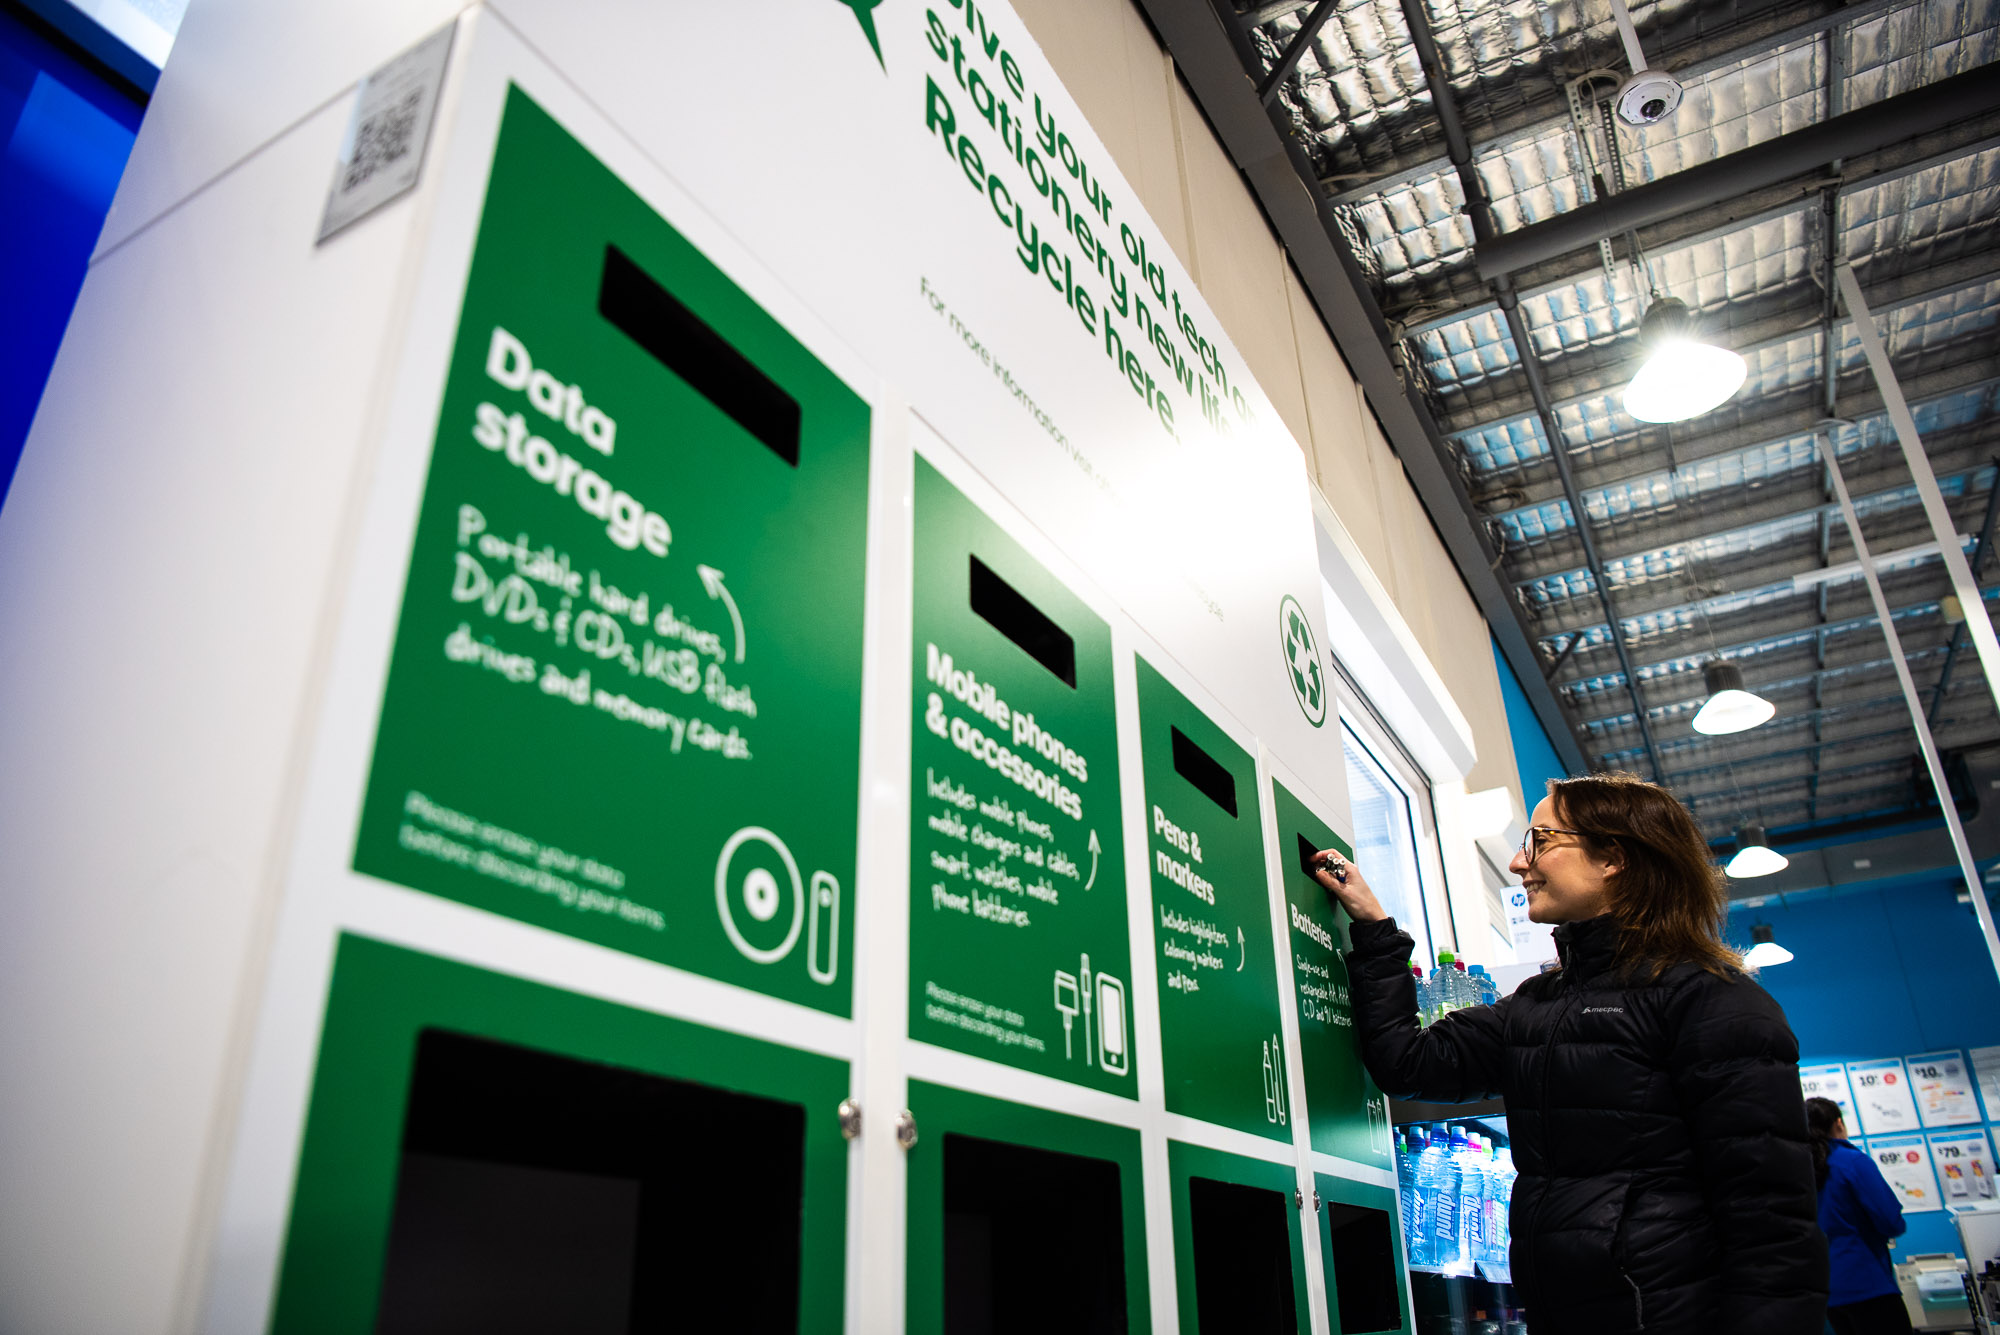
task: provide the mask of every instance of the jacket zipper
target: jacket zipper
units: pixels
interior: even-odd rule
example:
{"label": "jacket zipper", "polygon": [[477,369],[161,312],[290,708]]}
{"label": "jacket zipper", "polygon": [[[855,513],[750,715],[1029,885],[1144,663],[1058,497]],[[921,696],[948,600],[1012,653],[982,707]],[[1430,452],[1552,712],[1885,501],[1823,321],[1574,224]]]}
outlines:
{"label": "jacket zipper", "polygon": [[[1540,1107],[1544,1137],[1546,1146],[1549,1121],[1548,1083],[1555,1039],[1562,1023],[1566,1020],[1575,1000],[1575,990],[1566,976],[1563,980],[1566,997],[1562,1012],[1551,1026],[1544,1047],[1544,1059],[1540,1093]],[[1541,1283],[1541,1269],[1539,1261],[1539,1222],[1538,1217],[1531,1227],[1531,1252],[1536,1283]],[[1544,1173],[1544,1196],[1546,1196],[1548,1173]]]}
{"label": "jacket zipper", "polygon": [[1643,1295],[1641,1288],[1625,1267],[1625,1242],[1627,1235],[1627,1225],[1637,1182],[1636,1175],[1626,1186],[1612,1240],[1612,1254],[1621,1276],[1633,1291],[1635,1311],[1635,1330],[1644,1330]]}

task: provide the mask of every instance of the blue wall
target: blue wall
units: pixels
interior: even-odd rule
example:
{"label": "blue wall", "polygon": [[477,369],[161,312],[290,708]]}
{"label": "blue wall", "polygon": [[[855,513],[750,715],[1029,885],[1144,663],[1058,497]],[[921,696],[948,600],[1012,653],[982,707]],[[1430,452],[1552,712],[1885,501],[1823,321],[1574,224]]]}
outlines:
{"label": "blue wall", "polygon": [[[1841,893],[1821,892],[1731,911],[1728,934],[1735,945],[1748,946],[1752,923],[1770,923],[1776,941],[1794,953],[1794,961],[1763,970],[1759,980],[1781,1004],[1799,1040],[1803,1064],[1824,1064],[2000,1044],[2000,985],[1971,906],[1955,900],[1964,883],[1955,873],[1884,881]],[[1957,1235],[1943,1211],[1908,1215],[1909,1231],[1896,1248],[1899,1258],[1920,1252],[1958,1252]],[[1989,1131],[1999,1131],[2000,1108],[1988,1108]]]}
{"label": "blue wall", "polygon": [[1518,678],[1495,642],[1492,650],[1499,677],[1507,722],[1525,803],[1530,813],[1546,792],[1545,782],[1550,778],[1567,777],[1567,773],[1527,697]]}
{"label": "blue wall", "polygon": [[3,500],[144,109],[139,95],[103,74],[49,31],[19,17],[20,10],[0,9],[0,292],[5,294],[0,317],[0,504]]}

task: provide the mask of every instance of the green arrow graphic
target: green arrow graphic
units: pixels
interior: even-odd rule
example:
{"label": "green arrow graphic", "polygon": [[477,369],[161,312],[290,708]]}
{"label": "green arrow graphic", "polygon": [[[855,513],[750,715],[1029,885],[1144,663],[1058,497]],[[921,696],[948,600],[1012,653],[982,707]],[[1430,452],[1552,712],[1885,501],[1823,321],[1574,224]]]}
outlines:
{"label": "green arrow graphic", "polygon": [[845,5],[853,12],[878,60],[886,73],[886,63],[883,57],[872,11],[880,4],[882,0],[837,0]]}

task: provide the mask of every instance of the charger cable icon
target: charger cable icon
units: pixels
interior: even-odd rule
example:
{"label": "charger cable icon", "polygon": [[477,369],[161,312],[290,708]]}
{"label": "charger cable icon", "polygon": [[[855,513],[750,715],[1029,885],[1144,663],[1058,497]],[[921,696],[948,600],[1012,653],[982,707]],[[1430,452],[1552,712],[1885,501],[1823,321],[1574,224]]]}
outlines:
{"label": "charger cable icon", "polygon": [[1072,1024],[1080,1009],[1077,978],[1072,974],[1058,969],[1054,976],[1054,1005],[1062,1015],[1065,1038],[1065,1060],[1073,1059]]}

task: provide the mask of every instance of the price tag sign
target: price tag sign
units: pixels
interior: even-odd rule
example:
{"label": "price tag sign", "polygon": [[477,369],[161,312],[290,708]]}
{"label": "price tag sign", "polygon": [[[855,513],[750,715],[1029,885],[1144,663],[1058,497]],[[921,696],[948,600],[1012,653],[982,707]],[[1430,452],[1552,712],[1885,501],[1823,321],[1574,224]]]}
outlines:
{"label": "price tag sign", "polygon": [[1900,1059],[1892,1058],[1846,1064],[1847,1078],[1860,1122],[1849,1129],[1871,1135],[1918,1130],[1920,1123],[1907,1074]]}
{"label": "price tag sign", "polygon": [[1973,1129],[1966,1131],[1930,1135],[1929,1144],[1943,1202],[1946,1207],[1994,1203],[1996,1198],[1994,1157],[1985,1130]]}
{"label": "price tag sign", "polygon": [[1934,1211],[1943,1209],[1928,1144],[1922,1135],[1869,1138],[1866,1149],[1885,1179],[1898,1196],[1903,1210],[1907,1213]]}
{"label": "price tag sign", "polygon": [[1971,1073],[1963,1052],[1954,1050],[1907,1057],[1904,1062],[1922,1123],[1926,1128],[1976,1124],[1980,1119]]}
{"label": "price tag sign", "polygon": [[1971,1062],[1989,1121],[2000,1121],[2000,1046],[1977,1047],[1970,1050]]}
{"label": "price tag sign", "polygon": [[1851,1131],[1859,1131],[1845,1066],[1835,1063],[1825,1065],[1803,1066],[1799,1069],[1803,1098],[1810,1099],[1816,1097],[1828,1099],[1837,1104]]}

